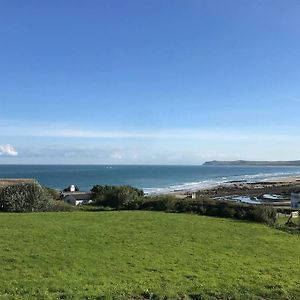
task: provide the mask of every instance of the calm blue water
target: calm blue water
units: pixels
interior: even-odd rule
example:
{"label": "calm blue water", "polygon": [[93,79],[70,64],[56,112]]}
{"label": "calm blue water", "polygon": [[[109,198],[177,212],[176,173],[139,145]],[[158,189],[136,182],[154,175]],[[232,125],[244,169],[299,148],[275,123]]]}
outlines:
{"label": "calm blue water", "polygon": [[215,185],[219,183],[235,180],[244,180],[249,182],[253,182],[259,180],[267,180],[268,178],[281,177],[292,175],[300,175],[300,167],[242,167],[197,166],[136,166],[114,165],[110,166],[100,165],[0,165],[0,178],[35,178],[43,185],[53,188],[61,189],[73,184],[77,185],[82,190],[89,190],[92,186],[97,184],[118,185],[130,185],[144,189],[145,192],[150,193],[165,192],[177,190],[190,190]]}

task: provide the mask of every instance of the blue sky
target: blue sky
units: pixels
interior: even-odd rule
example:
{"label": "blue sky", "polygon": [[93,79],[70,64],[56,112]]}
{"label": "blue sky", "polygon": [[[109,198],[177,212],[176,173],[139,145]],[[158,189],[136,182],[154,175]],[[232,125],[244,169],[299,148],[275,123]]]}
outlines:
{"label": "blue sky", "polygon": [[300,159],[300,17],[300,1],[212,1],[140,1],[23,1],[3,0],[0,4],[0,163],[82,163],[177,164],[198,164],[210,159]]}

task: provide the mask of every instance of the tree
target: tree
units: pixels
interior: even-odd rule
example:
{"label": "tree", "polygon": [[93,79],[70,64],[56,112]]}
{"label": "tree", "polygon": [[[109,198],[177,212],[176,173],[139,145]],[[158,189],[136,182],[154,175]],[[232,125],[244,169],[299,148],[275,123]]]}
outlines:
{"label": "tree", "polygon": [[96,205],[108,206],[114,208],[118,209],[125,208],[131,205],[131,203],[136,201],[145,195],[144,194],[143,191],[133,187],[129,186],[107,186],[95,185],[91,190],[92,194],[92,198]]}

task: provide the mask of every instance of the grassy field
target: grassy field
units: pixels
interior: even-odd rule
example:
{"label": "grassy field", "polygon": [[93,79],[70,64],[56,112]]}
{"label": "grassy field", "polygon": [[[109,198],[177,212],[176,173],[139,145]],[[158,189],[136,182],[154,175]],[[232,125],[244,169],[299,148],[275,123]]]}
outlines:
{"label": "grassy field", "polygon": [[0,214],[0,257],[1,261],[0,284],[0,299],[116,299],[142,296],[154,299],[165,296],[171,299],[188,296],[193,299],[300,299],[300,235],[291,235],[259,224],[184,214],[176,214],[152,212],[124,212],[84,212],[62,213]]}

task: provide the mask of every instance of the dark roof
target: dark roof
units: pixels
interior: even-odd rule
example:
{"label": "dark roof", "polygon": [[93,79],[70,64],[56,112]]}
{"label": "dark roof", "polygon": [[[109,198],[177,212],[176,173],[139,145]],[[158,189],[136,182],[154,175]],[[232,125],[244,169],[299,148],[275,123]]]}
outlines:
{"label": "dark roof", "polygon": [[66,197],[70,196],[74,198],[76,200],[90,200],[91,198],[91,193],[87,192],[73,192],[71,193],[64,193],[64,197]]}

